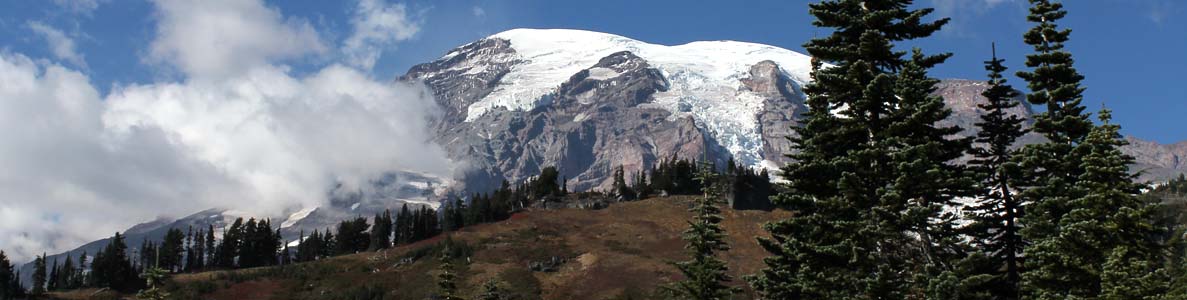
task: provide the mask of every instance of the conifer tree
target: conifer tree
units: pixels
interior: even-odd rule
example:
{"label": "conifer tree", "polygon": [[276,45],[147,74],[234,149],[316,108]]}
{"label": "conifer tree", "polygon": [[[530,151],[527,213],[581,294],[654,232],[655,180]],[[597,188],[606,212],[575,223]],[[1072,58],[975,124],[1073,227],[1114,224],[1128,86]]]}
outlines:
{"label": "conifer tree", "polygon": [[97,253],[92,266],[92,282],[95,287],[105,287],[120,291],[130,292],[136,290],[140,285],[137,279],[137,276],[130,260],[127,255],[127,245],[124,236],[117,232],[110,240],[101,252]]}
{"label": "conifer tree", "polygon": [[208,228],[206,232],[205,244],[204,247],[206,251],[205,256],[205,260],[203,263],[203,267],[209,267],[215,265],[216,249],[216,240],[214,234],[214,230],[213,225],[208,225]]}
{"label": "conifer tree", "polygon": [[4,251],[0,250],[0,300],[10,300],[16,298],[18,289],[23,289],[18,283],[19,277],[14,272],[14,267]]}
{"label": "conifer tree", "polygon": [[440,273],[438,276],[438,287],[441,300],[461,300],[462,298],[457,295],[457,287],[455,282],[456,278],[456,274],[451,260],[449,247],[447,246],[442,251],[439,262],[440,262]]}
{"label": "conifer tree", "polygon": [[482,292],[479,296],[478,300],[503,300],[508,299],[504,294],[499,285],[498,281],[491,279],[485,282],[482,287]]}
{"label": "conifer tree", "polygon": [[1168,278],[1161,268],[1162,254],[1161,246],[1155,239],[1159,232],[1153,224],[1155,207],[1139,199],[1141,185],[1134,182],[1134,176],[1128,170],[1134,159],[1122,153],[1120,148],[1128,143],[1119,135],[1119,126],[1111,123],[1111,112],[1106,109],[1099,112],[1101,125],[1094,128],[1074,152],[1082,156],[1081,167],[1084,171],[1073,188],[1083,195],[1068,202],[1069,210],[1060,223],[1061,234],[1039,249],[1060,254],[1057,263],[1043,267],[1041,275],[1056,274],[1065,286],[1055,287],[1044,285],[1036,287],[1039,297],[1064,297],[1114,299],[1155,299],[1167,293]]}
{"label": "conifer tree", "polygon": [[684,276],[684,280],[675,283],[664,288],[677,298],[702,300],[717,299],[729,299],[739,288],[727,285],[733,280],[727,273],[728,267],[725,262],[717,257],[718,253],[728,251],[731,247],[725,242],[726,233],[720,224],[723,219],[719,208],[724,191],[720,177],[711,163],[703,161],[697,179],[702,182],[703,196],[698,199],[691,211],[694,215],[682,238],[687,242],[685,249],[691,259],[687,261],[679,262],[674,264]]}
{"label": "conifer tree", "polygon": [[35,258],[34,265],[34,271],[32,279],[32,285],[30,293],[35,296],[44,294],[46,286],[47,266],[45,253]]}
{"label": "conifer tree", "polygon": [[160,300],[169,299],[170,294],[157,286],[162,283],[168,272],[164,269],[159,267],[150,267],[142,274],[142,278],[144,278],[147,288],[138,292],[136,295],[136,299],[155,300]]}
{"label": "conifer tree", "polygon": [[58,289],[58,282],[59,282],[58,278],[61,274],[59,272],[60,266],[56,258],[55,259],[50,268],[49,274],[46,281],[46,291],[53,291]]}
{"label": "conifer tree", "polygon": [[[1074,67],[1071,54],[1064,49],[1064,43],[1069,40],[1071,29],[1060,29],[1057,22],[1067,15],[1061,3],[1044,0],[1030,0],[1031,6],[1028,20],[1036,25],[1024,34],[1024,42],[1033,47],[1034,52],[1026,57],[1026,66],[1032,70],[1017,72],[1018,76],[1027,82],[1030,91],[1026,99],[1033,104],[1046,106],[1046,111],[1035,116],[1033,130],[1047,138],[1046,142],[1024,146],[1016,158],[1023,172],[1020,195],[1026,203],[1022,223],[1026,225],[1019,231],[1027,244],[1024,248],[1026,266],[1022,274],[1022,298],[1035,299],[1050,299],[1070,297],[1094,297],[1100,293],[1098,274],[1090,274],[1082,267],[1067,267],[1070,258],[1077,255],[1078,250],[1067,248],[1061,237],[1074,233],[1064,231],[1065,217],[1074,208],[1072,202],[1084,196],[1084,190],[1075,188],[1084,170],[1080,154],[1075,153],[1078,144],[1082,142],[1093,127],[1081,102],[1084,89],[1079,85],[1083,78]],[[1103,262],[1105,253],[1093,253],[1098,260],[1090,264],[1098,265]]]}
{"label": "conifer tree", "polygon": [[971,237],[978,251],[986,255],[993,279],[988,286],[996,299],[1019,299],[1019,288],[1023,242],[1019,233],[1022,204],[1014,186],[1019,177],[1018,166],[1012,162],[1015,151],[1010,147],[1027,132],[1023,127],[1024,119],[1008,112],[1020,104],[1016,99],[1020,94],[1007,84],[1002,72],[1007,70],[1002,59],[997,58],[995,49],[991,59],[985,62],[985,69],[989,72],[988,87],[982,94],[986,101],[977,105],[983,112],[977,125],[978,131],[976,142],[981,145],[974,149],[969,164],[978,174],[981,181],[978,202],[967,210],[967,214],[972,223],[963,229]]}
{"label": "conifer tree", "polygon": [[[947,160],[966,151],[967,141],[949,139],[941,135],[954,129],[934,123],[951,113],[934,97],[927,95],[936,83],[925,74],[927,69],[943,61],[948,55],[925,56],[918,52],[909,60],[906,52],[893,49],[896,42],[926,37],[940,29],[949,20],[923,21],[934,9],[914,9],[910,0],[855,1],[851,0],[828,0],[808,5],[818,27],[835,29],[830,36],[814,39],[804,46],[813,58],[812,82],[805,87],[808,110],[791,139],[795,151],[792,162],[782,168],[788,191],[775,197],[774,204],[796,211],[795,217],[763,225],[772,237],[760,239],[760,244],[771,256],[763,259],[767,267],[748,280],[765,299],[901,299],[918,296],[928,289],[929,282],[912,281],[921,273],[950,268],[939,261],[926,261],[921,267],[917,258],[931,259],[945,252],[938,237],[948,236],[951,216],[944,216],[935,208],[967,189],[963,170]],[[946,217],[943,222],[929,222],[925,216]],[[937,181],[930,179],[946,175],[954,176]]]}

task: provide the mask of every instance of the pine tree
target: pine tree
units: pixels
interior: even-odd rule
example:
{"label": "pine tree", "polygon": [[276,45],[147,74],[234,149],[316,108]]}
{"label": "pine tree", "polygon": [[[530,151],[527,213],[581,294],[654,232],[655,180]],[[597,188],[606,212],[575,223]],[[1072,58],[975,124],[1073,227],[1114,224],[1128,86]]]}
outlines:
{"label": "pine tree", "polygon": [[[790,139],[796,152],[789,156],[795,160],[782,168],[788,191],[775,197],[774,204],[796,211],[795,217],[763,225],[772,236],[758,241],[771,256],[764,259],[766,267],[748,281],[766,299],[902,299],[923,293],[931,282],[912,281],[917,274],[950,268],[935,260],[920,266],[916,258],[934,259],[948,250],[937,246],[948,241],[950,218],[935,209],[963,192],[966,181],[962,169],[946,160],[964,153],[967,141],[949,139],[941,135],[954,129],[935,124],[950,112],[935,98],[928,95],[936,82],[927,77],[925,70],[943,61],[949,55],[903,57],[908,53],[894,49],[894,43],[930,36],[949,20],[923,21],[934,9],[912,9],[910,0],[855,1],[847,0],[828,0],[808,5],[818,27],[835,29],[830,36],[811,40],[805,47],[813,58],[812,82],[805,87],[808,111]],[[944,216],[944,222],[930,222],[926,216]],[[954,177],[931,181],[946,174]]]}
{"label": "pine tree", "polygon": [[689,222],[689,228],[684,233],[683,239],[687,242],[685,248],[691,259],[673,264],[684,274],[685,279],[664,288],[677,298],[705,300],[714,299],[728,299],[741,289],[727,285],[733,280],[727,273],[728,267],[725,262],[717,257],[718,253],[728,251],[731,247],[725,242],[726,233],[720,224],[723,219],[719,208],[724,191],[720,177],[711,163],[704,162],[697,177],[702,184],[703,194],[690,211],[694,213],[693,219]]}
{"label": "pine tree", "polygon": [[[160,261],[158,266],[168,272],[174,272],[179,270],[182,265],[182,260],[184,252],[184,243],[185,235],[180,229],[170,228],[167,232],[163,240],[160,245]],[[147,252],[142,255],[148,255]]]}
{"label": "pine tree", "polygon": [[482,292],[479,296],[478,300],[502,300],[509,299],[504,294],[500,287],[498,282],[494,279],[490,279],[483,284],[482,288]]}
{"label": "pine tree", "polygon": [[203,262],[203,266],[206,267],[214,266],[216,263],[216,240],[214,234],[214,230],[213,225],[208,225],[208,228],[206,232],[206,237],[204,241],[205,243],[204,247],[206,251],[205,256],[205,261]]}
{"label": "pine tree", "polygon": [[130,260],[127,255],[127,245],[123,235],[116,233],[102,251],[96,254],[92,267],[92,284],[96,287],[105,287],[120,291],[130,292],[135,290],[140,287],[135,271]]}
{"label": "pine tree", "polygon": [[[1034,47],[1034,53],[1027,56],[1026,66],[1033,70],[1018,72],[1018,76],[1026,81],[1031,91],[1026,97],[1031,104],[1046,106],[1046,111],[1036,116],[1033,130],[1046,138],[1048,142],[1024,146],[1016,158],[1023,172],[1020,195],[1026,203],[1022,223],[1027,225],[1019,231],[1027,243],[1023,251],[1026,255],[1026,266],[1022,274],[1023,299],[1063,299],[1067,297],[1094,297],[1099,294],[1099,279],[1083,266],[1068,266],[1069,259],[1077,255],[1078,250],[1067,248],[1062,238],[1073,232],[1065,232],[1065,217],[1076,208],[1072,202],[1083,197],[1084,190],[1075,188],[1085,170],[1076,149],[1093,127],[1081,102],[1084,89],[1079,85],[1083,78],[1075,69],[1071,54],[1064,49],[1064,43],[1068,41],[1071,31],[1067,29],[1060,29],[1056,23],[1066,15],[1061,3],[1054,3],[1048,0],[1032,0],[1028,20],[1036,25],[1024,35],[1024,41]],[[1099,266],[1107,253],[1092,253],[1096,260],[1089,263]]]}
{"label": "pine tree", "polygon": [[981,94],[987,101],[977,105],[983,112],[978,123],[978,131],[976,142],[981,145],[972,151],[973,158],[969,162],[970,167],[977,172],[981,181],[981,190],[978,202],[967,210],[968,218],[973,222],[963,229],[972,237],[978,251],[985,254],[993,277],[992,284],[986,286],[997,299],[1019,299],[1019,288],[1023,242],[1019,233],[1020,227],[1019,220],[1022,204],[1015,192],[1014,184],[1020,176],[1017,165],[1012,162],[1015,151],[1010,148],[1026,131],[1023,127],[1024,119],[1008,112],[1020,104],[1015,100],[1020,94],[1007,84],[1002,72],[1008,70],[1003,64],[1004,60],[997,58],[995,49],[991,59],[985,62],[985,68],[989,73],[988,88]]}
{"label": "pine tree", "polygon": [[1106,109],[1098,113],[1102,124],[1094,128],[1074,152],[1081,156],[1083,173],[1073,188],[1085,196],[1068,201],[1070,210],[1061,221],[1061,235],[1052,240],[1049,248],[1039,248],[1060,254],[1060,261],[1047,271],[1059,271],[1064,278],[1076,281],[1058,290],[1042,290],[1044,296],[1120,299],[1154,299],[1167,293],[1168,278],[1160,267],[1162,248],[1154,238],[1160,233],[1153,224],[1155,207],[1139,199],[1141,185],[1134,182],[1135,175],[1128,173],[1128,166],[1134,162],[1132,157],[1122,153],[1120,148],[1127,144],[1119,133],[1119,126],[1111,123],[1111,112]]}
{"label": "pine tree", "polygon": [[19,279],[13,271],[14,267],[4,251],[0,250],[0,300],[10,300],[16,298],[17,294],[17,290],[22,288],[16,283]]}
{"label": "pine tree", "polygon": [[46,291],[53,291],[58,289],[58,282],[59,282],[58,278],[61,274],[59,272],[60,266],[58,262],[56,257],[50,268],[49,274],[46,281]]}
{"label": "pine tree", "polygon": [[145,280],[147,289],[139,291],[136,295],[136,299],[155,300],[162,300],[170,298],[170,294],[157,286],[163,282],[168,272],[164,269],[159,267],[150,267],[141,275]]}
{"label": "pine tree", "polygon": [[440,258],[440,273],[438,276],[438,287],[441,300],[461,300],[462,298],[457,295],[457,287],[455,283],[456,275],[452,262],[451,264],[450,250],[447,245],[442,251]]}
{"label": "pine tree", "polygon": [[46,286],[47,267],[45,254],[37,257],[34,262],[34,271],[32,279],[32,285],[30,293],[35,296],[44,294]]}

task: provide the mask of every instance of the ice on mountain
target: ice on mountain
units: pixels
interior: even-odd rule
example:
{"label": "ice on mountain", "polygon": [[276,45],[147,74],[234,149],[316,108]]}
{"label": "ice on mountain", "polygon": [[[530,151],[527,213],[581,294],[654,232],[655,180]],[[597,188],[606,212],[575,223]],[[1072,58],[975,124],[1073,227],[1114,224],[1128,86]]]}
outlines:
{"label": "ice on mountain", "polygon": [[[654,96],[652,105],[672,111],[674,117],[692,116],[694,120],[744,165],[759,166],[763,158],[760,152],[763,144],[758,117],[763,108],[763,98],[746,90],[740,80],[749,77],[750,67],[762,61],[769,60],[775,62],[784,76],[801,85],[809,81],[811,68],[809,57],[789,50],[762,44],[731,41],[703,41],[674,46],[651,44],[616,35],[589,31],[557,29],[514,29],[491,36],[510,41],[516,57],[498,57],[500,61],[520,60],[499,82],[492,92],[469,106],[466,121],[473,121],[495,108],[524,111],[551,103],[551,94],[574,74],[595,65],[602,58],[619,51],[629,51],[645,60],[664,75],[670,83],[669,89]],[[616,71],[606,68],[590,69],[590,79],[605,80],[618,75]]]}

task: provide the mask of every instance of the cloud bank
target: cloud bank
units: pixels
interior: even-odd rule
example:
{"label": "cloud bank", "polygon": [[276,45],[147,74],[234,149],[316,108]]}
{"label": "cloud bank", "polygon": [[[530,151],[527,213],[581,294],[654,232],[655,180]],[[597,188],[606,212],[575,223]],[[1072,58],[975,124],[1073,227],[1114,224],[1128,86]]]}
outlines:
{"label": "cloud bank", "polygon": [[307,21],[285,17],[260,1],[203,1],[200,7],[188,1],[161,0],[154,2],[158,19],[157,36],[149,47],[146,60],[165,68],[174,68],[183,74],[183,80],[117,86],[102,96],[84,73],[56,63],[34,60],[18,53],[0,53],[0,126],[5,132],[0,141],[0,209],[0,247],[20,262],[42,252],[60,252],[160,215],[181,216],[211,207],[233,208],[258,216],[279,216],[296,209],[324,203],[328,188],[335,184],[358,185],[393,169],[449,174],[451,166],[443,151],[429,141],[429,121],[438,111],[431,94],[423,85],[383,82],[354,67],[333,63],[305,75],[294,75],[282,62],[325,53],[326,43]]}

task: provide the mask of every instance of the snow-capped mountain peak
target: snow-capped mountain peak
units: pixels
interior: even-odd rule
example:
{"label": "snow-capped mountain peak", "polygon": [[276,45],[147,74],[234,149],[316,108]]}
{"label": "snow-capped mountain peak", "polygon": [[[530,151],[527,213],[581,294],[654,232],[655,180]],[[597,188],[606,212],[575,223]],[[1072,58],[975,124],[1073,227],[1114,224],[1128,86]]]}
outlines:
{"label": "snow-capped mountain peak", "polygon": [[[509,41],[514,54],[480,58],[484,62],[496,61],[516,62],[490,93],[467,106],[466,122],[473,121],[495,108],[528,111],[549,103],[549,95],[574,74],[595,64],[604,57],[617,52],[628,51],[645,60],[661,72],[671,85],[668,90],[655,95],[650,105],[671,111],[674,117],[690,115],[739,161],[752,165],[761,162],[762,137],[758,125],[758,114],[763,108],[764,99],[743,88],[741,80],[748,77],[751,67],[762,61],[773,61],[784,76],[801,85],[809,80],[810,57],[790,50],[762,44],[732,41],[700,41],[674,46],[652,44],[612,34],[571,29],[513,29],[487,37]],[[460,53],[455,50],[441,59],[449,59]]]}

